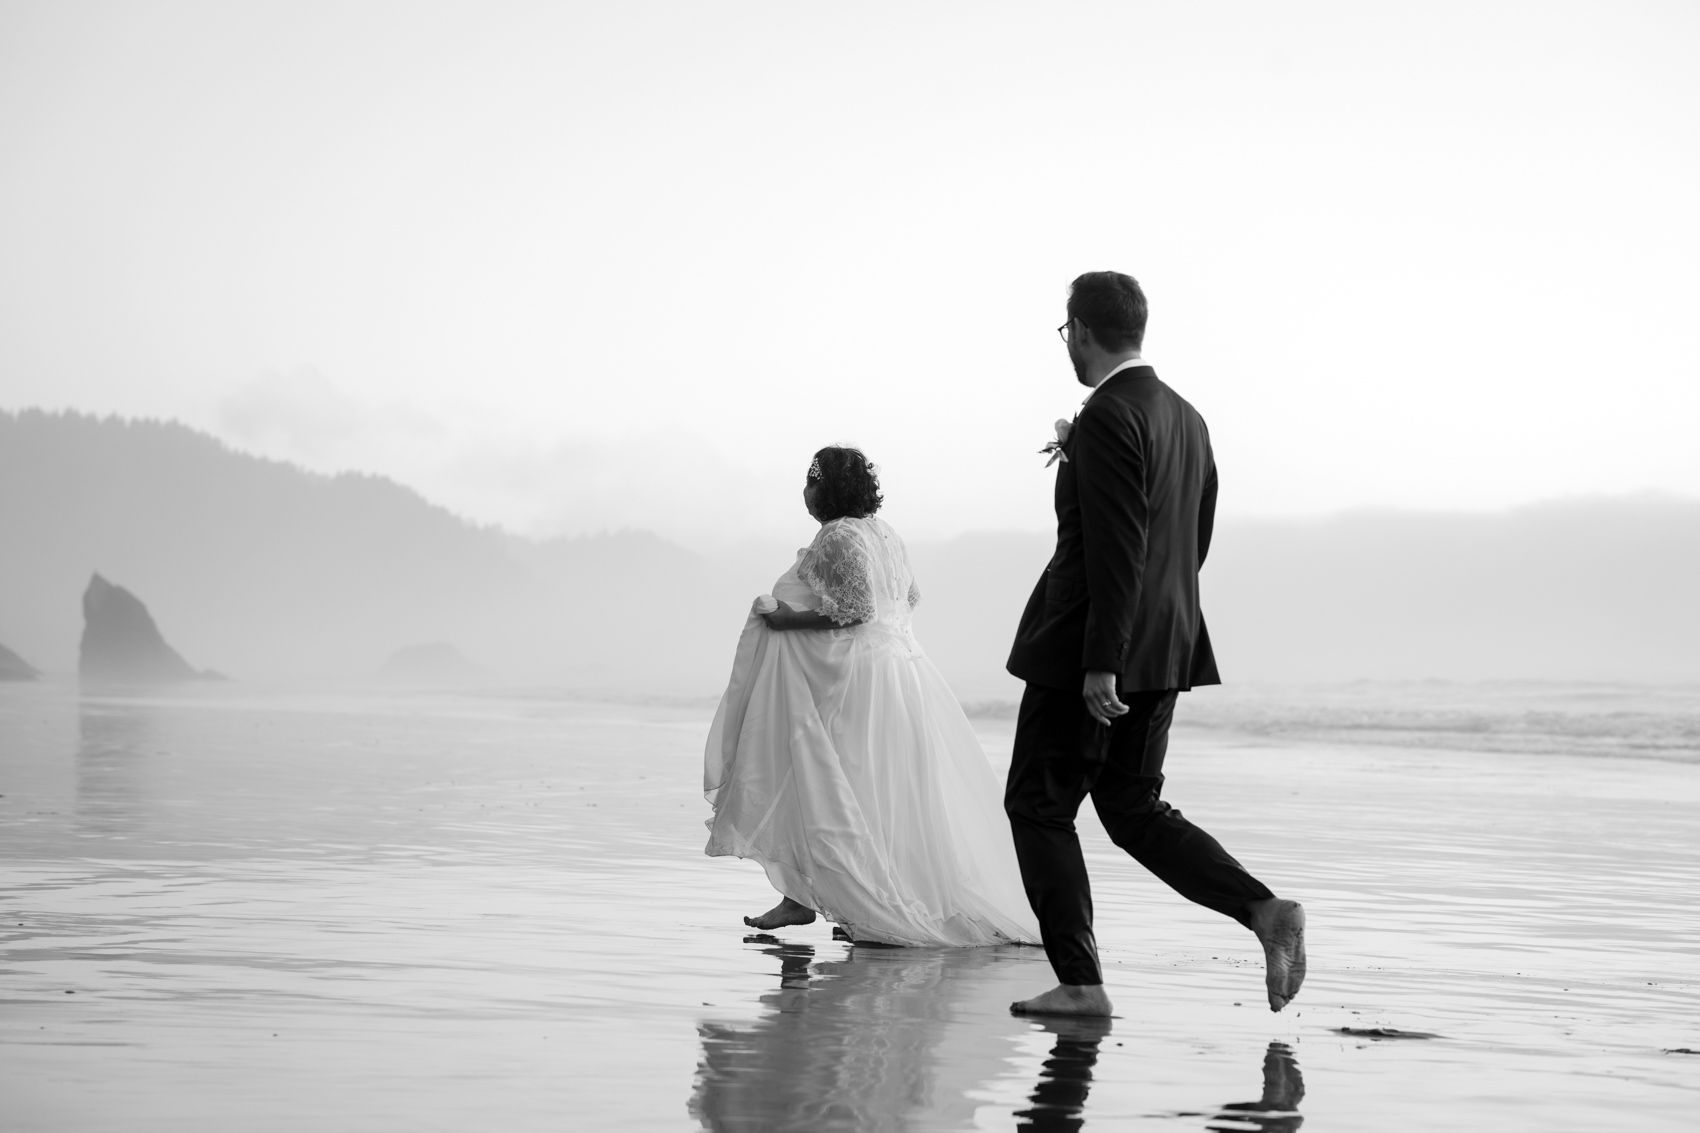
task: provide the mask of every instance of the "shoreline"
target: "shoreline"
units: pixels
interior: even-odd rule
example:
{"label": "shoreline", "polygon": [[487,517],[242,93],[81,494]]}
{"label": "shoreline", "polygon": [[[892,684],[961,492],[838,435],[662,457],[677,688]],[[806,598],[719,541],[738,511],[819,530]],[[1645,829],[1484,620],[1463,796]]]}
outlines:
{"label": "shoreline", "polygon": [[[1174,725],[1177,732],[1200,731],[1273,740],[1386,748],[1442,748],[1483,753],[1537,755],[1563,753],[1611,759],[1648,759],[1679,763],[1700,762],[1700,685],[1517,680],[1484,682],[1427,680],[1415,681],[1204,687],[1185,694]],[[75,680],[45,679],[35,682],[0,682],[0,696],[58,695],[93,704],[150,700],[232,706],[254,701],[271,708],[292,698],[319,707],[382,701],[409,705],[434,698],[444,704],[576,705],[649,710],[712,717],[720,695],[633,692],[629,690],[488,685],[436,688],[377,683],[244,684],[80,688]],[[976,724],[1014,720],[1018,706],[1016,698],[961,698],[964,713]]]}
{"label": "shoreline", "polygon": [[[660,1131],[808,1128],[831,1102],[852,1129],[1007,1130],[1028,1118],[1160,1130],[1207,1117],[1357,1130],[1422,1120],[1465,1127],[1685,1129],[1700,1098],[1691,1060],[1664,1051],[1700,1047],[1700,973],[1693,972],[1691,894],[1700,884],[1700,783],[1674,763],[1550,755],[1535,775],[1526,756],[1338,746],[1193,729],[1171,751],[1165,796],[1310,917],[1310,980],[1286,1012],[1267,1011],[1256,939],[1227,919],[1183,902],[1110,845],[1088,810],[1081,819],[1108,985],[1119,1016],[1097,1034],[1007,1015],[1007,1004],[1054,983],[1040,949],[866,949],[834,941],[826,924],[757,935],[739,921],[773,902],[758,866],[702,856],[708,810],[698,790],[707,718],[693,709],[521,698],[325,697],[82,698],[45,690],[0,700],[0,857],[12,882],[0,895],[0,961],[9,983],[0,1025],[0,1096],[18,1133],[92,1133],[238,1127],[256,1130],[500,1127],[522,1133],[561,1125]],[[1008,721],[975,721],[994,767],[1007,760]],[[1342,1033],[1342,1028],[1434,1033],[1426,1041]]]}

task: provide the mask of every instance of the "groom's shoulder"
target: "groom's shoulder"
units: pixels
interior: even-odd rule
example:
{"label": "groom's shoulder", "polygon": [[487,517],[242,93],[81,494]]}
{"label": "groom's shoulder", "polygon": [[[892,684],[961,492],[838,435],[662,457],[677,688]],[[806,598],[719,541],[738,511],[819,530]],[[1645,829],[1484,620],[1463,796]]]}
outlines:
{"label": "groom's shoulder", "polygon": [[1184,402],[1180,395],[1152,371],[1150,374],[1129,381],[1111,381],[1088,401],[1087,408],[1100,403],[1104,408],[1135,412],[1142,408],[1165,403]]}
{"label": "groom's shoulder", "polygon": [[1174,428],[1194,428],[1207,431],[1208,426],[1199,410],[1175,389],[1154,374],[1143,380],[1126,383],[1104,392],[1109,396],[1092,398],[1087,407],[1102,400],[1104,412],[1145,422],[1146,427],[1165,431]]}
{"label": "groom's shoulder", "polygon": [[1173,405],[1194,416],[1199,416],[1197,409],[1178,391],[1155,374],[1149,381],[1140,384],[1153,401]]}

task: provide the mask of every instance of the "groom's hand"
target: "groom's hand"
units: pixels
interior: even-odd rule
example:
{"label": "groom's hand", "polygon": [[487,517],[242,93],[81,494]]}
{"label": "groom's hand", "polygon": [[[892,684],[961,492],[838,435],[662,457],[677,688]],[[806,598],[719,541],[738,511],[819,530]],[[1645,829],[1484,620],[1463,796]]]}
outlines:
{"label": "groom's hand", "polygon": [[1117,673],[1104,671],[1088,671],[1085,676],[1082,695],[1088,714],[1100,724],[1108,727],[1113,719],[1127,713],[1130,708],[1119,699],[1116,689]]}

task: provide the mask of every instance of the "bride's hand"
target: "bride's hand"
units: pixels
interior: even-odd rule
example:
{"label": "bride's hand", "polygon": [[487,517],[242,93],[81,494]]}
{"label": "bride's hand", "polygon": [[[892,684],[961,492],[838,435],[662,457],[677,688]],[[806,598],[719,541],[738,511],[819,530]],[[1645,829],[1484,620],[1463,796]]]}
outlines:
{"label": "bride's hand", "polygon": [[754,599],[751,609],[753,615],[764,617],[778,609],[780,604],[772,595],[764,594]]}
{"label": "bride's hand", "polygon": [[758,612],[770,628],[777,630],[788,628],[789,622],[796,611],[785,603],[774,599],[772,608]]}

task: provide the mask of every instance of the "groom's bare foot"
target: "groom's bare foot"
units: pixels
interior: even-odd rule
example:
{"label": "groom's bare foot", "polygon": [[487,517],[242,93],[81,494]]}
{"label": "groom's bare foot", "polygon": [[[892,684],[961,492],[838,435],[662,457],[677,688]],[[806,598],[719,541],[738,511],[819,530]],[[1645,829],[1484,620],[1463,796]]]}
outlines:
{"label": "groom's bare foot", "polygon": [[788,926],[805,925],[813,922],[816,918],[815,911],[787,897],[773,908],[756,917],[743,917],[744,923],[748,926],[766,931]]}
{"label": "groom's bare foot", "polygon": [[1110,1017],[1113,1007],[1102,985],[1059,985],[1054,989],[1028,1000],[1014,1002],[1009,1006],[1013,1015],[1054,1015],[1092,1017]]}
{"label": "groom's bare foot", "polygon": [[1272,897],[1250,905],[1252,930],[1257,936],[1264,949],[1266,961],[1266,987],[1270,1009],[1278,1013],[1298,994],[1306,975],[1306,959],[1304,938],[1305,914],[1300,903]]}

